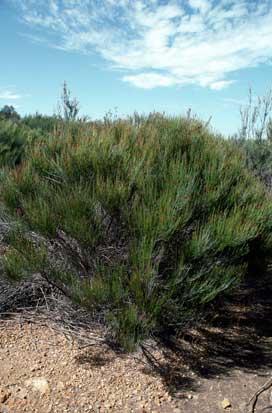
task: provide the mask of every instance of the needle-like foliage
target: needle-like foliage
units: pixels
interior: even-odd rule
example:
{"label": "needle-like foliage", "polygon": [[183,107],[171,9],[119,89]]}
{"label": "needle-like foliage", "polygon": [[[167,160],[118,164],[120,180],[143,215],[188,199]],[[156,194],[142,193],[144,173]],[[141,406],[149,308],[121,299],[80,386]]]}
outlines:
{"label": "needle-like foliage", "polygon": [[[219,295],[237,285],[246,274],[253,256],[261,257],[270,246],[270,235],[272,223],[272,210],[271,197],[260,182],[247,170],[245,158],[234,143],[213,136],[199,121],[155,115],[98,124],[78,124],[75,131],[71,125],[62,132],[54,132],[49,138],[37,139],[28,149],[24,162],[18,167],[5,169],[0,181],[2,201],[24,228],[23,235],[13,237],[6,259],[6,267],[12,278],[22,262],[22,275],[26,276],[27,260],[29,259],[29,272],[38,271],[60,282],[74,299],[91,310],[100,311],[115,337],[124,348],[131,350],[151,334],[162,334],[166,331],[175,332],[182,323]],[[49,254],[46,259],[44,249],[37,244],[29,245],[29,229],[52,241],[64,236],[71,265],[55,266]],[[28,240],[22,250],[22,236]]]}

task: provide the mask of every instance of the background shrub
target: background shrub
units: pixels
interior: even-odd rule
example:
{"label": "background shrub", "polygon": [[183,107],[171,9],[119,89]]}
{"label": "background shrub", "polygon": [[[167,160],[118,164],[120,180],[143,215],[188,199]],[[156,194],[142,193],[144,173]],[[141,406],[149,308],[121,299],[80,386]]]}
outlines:
{"label": "background shrub", "polygon": [[0,166],[8,165],[13,166],[18,165],[21,161],[23,156],[24,150],[25,145],[27,140],[27,135],[26,131],[17,124],[10,121],[6,121],[2,120],[0,123]]}
{"label": "background shrub", "polygon": [[254,96],[251,88],[250,87],[248,97],[248,103],[240,108],[240,112],[241,126],[239,132],[233,138],[237,145],[245,151],[245,154],[248,168],[265,183],[265,184],[270,190],[272,187],[272,89],[268,90],[265,95],[257,97]]}
{"label": "background shrub", "polygon": [[0,120],[0,167],[6,166],[14,167],[20,164],[24,157],[27,150],[27,146],[31,146],[35,139],[39,139],[41,135],[38,130],[32,130],[19,122],[14,122],[10,120]]}

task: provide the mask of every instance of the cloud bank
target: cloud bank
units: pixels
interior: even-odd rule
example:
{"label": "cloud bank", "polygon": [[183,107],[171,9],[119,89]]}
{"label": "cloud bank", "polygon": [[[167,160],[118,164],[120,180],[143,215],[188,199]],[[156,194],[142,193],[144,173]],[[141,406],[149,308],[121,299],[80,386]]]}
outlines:
{"label": "cloud bank", "polygon": [[272,58],[272,0],[168,0],[97,0],[12,0],[21,11],[21,17],[28,26],[43,35],[51,46],[68,51],[99,54],[113,69],[123,71],[122,80],[140,88],[150,89],[160,86],[195,85],[220,90],[234,83],[236,71],[269,63]]}

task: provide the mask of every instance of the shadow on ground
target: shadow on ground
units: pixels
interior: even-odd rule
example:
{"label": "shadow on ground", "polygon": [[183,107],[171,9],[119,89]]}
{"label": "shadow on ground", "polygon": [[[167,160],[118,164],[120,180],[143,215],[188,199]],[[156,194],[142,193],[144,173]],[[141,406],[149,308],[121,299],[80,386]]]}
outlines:
{"label": "shadow on ground", "polygon": [[110,356],[104,352],[100,354],[93,354],[88,351],[89,352],[87,352],[76,357],[76,361],[77,363],[82,365],[86,364],[90,366],[97,367],[101,367],[109,364],[113,362],[115,358],[116,357]]}
{"label": "shadow on ground", "polygon": [[[236,369],[246,373],[257,373],[259,377],[263,375],[265,382],[268,373],[272,368],[272,274],[267,275],[257,282],[253,280],[249,280],[236,291],[213,305],[206,320],[201,322],[196,328],[190,329],[184,333],[177,339],[165,339],[159,343],[159,354],[164,356],[158,359],[152,357],[157,356],[158,352],[146,354],[149,358],[149,362],[143,368],[144,373],[152,375],[161,375],[169,392],[176,396],[183,398],[186,391],[197,391],[200,385],[200,379],[220,379],[220,377],[231,377]],[[80,364],[86,364],[94,366],[102,366],[113,362],[114,356],[109,355],[101,349],[101,354],[92,355],[91,350],[83,354],[76,360]],[[112,349],[121,357],[126,355]]]}
{"label": "shadow on ground", "polygon": [[217,302],[213,307],[208,318],[196,328],[190,330],[176,340],[166,339],[161,343],[164,356],[164,363],[160,366],[166,385],[174,392],[182,388],[183,384],[186,380],[186,371],[194,376],[195,380],[191,381],[191,390],[195,390],[197,380],[204,378],[210,379],[231,376],[234,370],[238,369],[248,373],[255,373],[266,376],[268,371],[272,369],[272,275],[268,274],[263,280],[257,282],[250,280],[228,298]]}

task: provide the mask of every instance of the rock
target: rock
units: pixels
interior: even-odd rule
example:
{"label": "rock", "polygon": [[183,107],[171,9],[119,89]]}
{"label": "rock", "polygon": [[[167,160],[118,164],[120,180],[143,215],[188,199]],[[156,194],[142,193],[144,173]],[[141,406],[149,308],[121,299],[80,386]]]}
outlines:
{"label": "rock", "polygon": [[41,393],[41,394],[45,394],[50,392],[50,387],[47,379],[43,377],[35,377],[37,378],[32,378],[26,381],[25,384],[26,386],[30,386]]}
{"label": "rock", "polygon": [[23,399],[22,400],[27,398],[28,393],[26,389],[24,388],[20,388],[19,387],[18,392],[16,395],[19,399]]}
{"label": "rock", "polygon": [[221,403],[221,405],[223,409],[227,409],[231,407],[231,404],[229,400],[225,398]]}
{"label": "rock", "polygon": [[51,413],[53,408],[53,403],[51,402],[48,406],[48,407],[46,411],[46,413]]}
{"label": "rock", "polygon": [[0,388],[0,403],[5,403],[8,399],[10,397],[11,393],[8,389]]}
{"label": "rock", "polygon": [[59,390],[60,391],[65,389],[65,384],[61,381],[59,382],[58,382],[57,386],[57,390]]}

